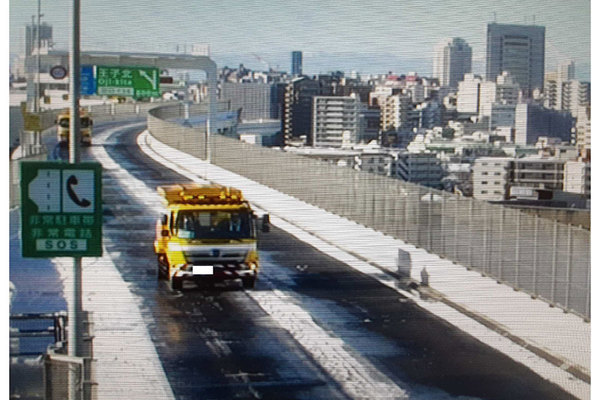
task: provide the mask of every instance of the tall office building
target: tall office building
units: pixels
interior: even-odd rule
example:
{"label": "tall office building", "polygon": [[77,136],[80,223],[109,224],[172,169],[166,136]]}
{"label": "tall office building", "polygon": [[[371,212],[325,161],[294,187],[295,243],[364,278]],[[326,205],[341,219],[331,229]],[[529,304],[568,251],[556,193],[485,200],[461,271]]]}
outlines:
{"label": "tall office building", "polygon": [[528,25],[514,25],[490,23],[487,28],[486,75],[486,80],[493,80],[504,71],[508,71],[513,76],[523,92],[523,96],[531,98],[535,89],[542,90],[544,82],[545,36],[545,27]]}
{"label": "tall office building", "polygon": [[457,88],[459,82],[463,80],[464,74],[471,72],[472,62],[472,52],[471,48],[466,41],[460,38],[446,39],[437,45],[434,50],[433,71],[433,77],[438,79],[441,86]]}
{"label": "tall office building", "polygon": [[297,76],[302,75],[302,52],[300,51],[293,51],[292,54],[292,65],[291,72],[293,76]]}

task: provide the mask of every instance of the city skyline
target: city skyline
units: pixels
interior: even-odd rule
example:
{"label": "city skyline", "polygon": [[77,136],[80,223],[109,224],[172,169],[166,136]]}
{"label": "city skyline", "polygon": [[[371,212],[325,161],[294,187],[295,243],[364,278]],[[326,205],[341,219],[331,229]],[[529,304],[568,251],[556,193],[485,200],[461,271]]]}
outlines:
{"label": "city skyline", "polygon": [[[415,71],[422,75],[431,75],[433,70],[433,52],[436,44],[445,37],[461,37],[473,48],[473,73],[485,74],[486,27],[489,22],[542,25],[546,27],[546,71],[554,70],[558,64],[567,60],[575,60],[577,79],[590,80],[591,22],[590,2],[584,0],[565,3],[557,1],[543,4],[527,0],[504,2],[501,7],[487,1],[450,1],[441,6],[425,8],[422,2],[414,1],[392,4],[376,1],[366,5],[357,1],[306,2],[296,5],[280,5],[266,0],[241,4],[225,1],[216,6],[207,7],[179,0],[150,4],[137,0],[125,3],[110,1],[101,4],[84,0],[81,5],[81,41],[83,50],[97,50],[172,53],[190,49],[192,44],[209,43],[212,57],[220,67],[242,64],[254,69],[264,69],[267,63],[275,69],[290,70],[291,50],[303,51],[303,72],[311,74],[340,70],[348,73],[354,70],[363,74],[392,72],[401,73]],[[41,1],[42,21],[53,26],[56,49],[68,49],[71,1]],[[37,0],[28,0],[20,2],[10,1],[10,52],[13,56],[23,51],[23,29],[37,12]]]}

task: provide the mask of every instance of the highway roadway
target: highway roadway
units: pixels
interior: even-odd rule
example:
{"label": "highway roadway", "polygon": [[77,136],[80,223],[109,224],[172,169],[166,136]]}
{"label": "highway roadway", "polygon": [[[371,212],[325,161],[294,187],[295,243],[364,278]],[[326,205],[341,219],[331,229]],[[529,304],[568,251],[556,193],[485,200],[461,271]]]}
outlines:
{"label": "highway roadway", "polygon": [[[255,289],[245,290],[236,285],[209,287],[185,286],[182,291],[173,291],[166,282],[157,280],[155,256],[153,252],[154,224],[159,215],[139,198],[154,192],[157,185],[189,181],[176,172],[165,168],[142,152],[136,144],[136,138],[144,126],[115,130],[116,123],[95,125],[95,136],[105,138],[82,150],[82,161],[93,160],[100,145],[109,157],[130,175],[125,176],[109,168],[103,172],[104,232],[106,248],[121,275],[138,298],[141,311],[174,394],[179,399],[336,399],[363,398],[463,399],[569,399],[573,397],[527,368],[419,307],[396,291],[356,271],[274,226],[269,233],[260,233],[259,244],[262,270]],[[143,183],[138,196],[130,195],[131,178]],[[46,144],[54,150],[53,137]],[[64,148],[54,153],[64,157]],[[105,132],[109,127],[113,132],[109,137]]]}

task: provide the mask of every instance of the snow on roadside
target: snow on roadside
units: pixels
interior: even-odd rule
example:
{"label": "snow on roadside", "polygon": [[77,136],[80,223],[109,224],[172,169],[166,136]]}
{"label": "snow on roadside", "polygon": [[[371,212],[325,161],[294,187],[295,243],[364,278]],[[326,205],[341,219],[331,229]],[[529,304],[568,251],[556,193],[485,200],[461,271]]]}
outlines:
{"label": "snow on roadside", "polygon": [[[92,313],[93,330],[94,374],[93,380],[98,384],[97,389],[98,399],[120,399],[143,400],[149,399],[166,400],[175,398],[159,359],[134,296],[116,268],[108,252],[105,247],[102,257],[94,258],[88,257],[82,258],[82,293],[83,309]],[[65,294],[72,290],[72,276],[73,258],[56,258],[52,260],[62,278]],[[92,150],[105,169],[109,169],[123,176],[129,174],[112,161],[101,146],[94,146]],[[94,138],[96,144],[102,144],[103,138],[124,127],[109,130]]]}
{"label": "snow on roadside", "polygon": [[[492,280],[400,241],[330,213],[198,159],[163,144],[145,132],[138,139],[138,143],[144,152],[165,165],[195,180],[206,177],[215,182],[240,188],[248,199],[270,213],[274,224],[330,255],[412,298],[417,304],[526,366],[539,375],[558,385],[579,398],[586,399],[590,397],[590,385],[575,378],[564,370],[570,363],[589,370],[590,326],[577,317],[549,307],[543,301],[535,300],[504,285],[498,285]],[[424,302],[419,297],[397,289],[393,279],[381,278],[380,270],[348,253],[358,254],[391,270],[395,270],[395,257],[399,247],[411,254],[414,266],[426,266],[433,279],[430,283],[443,293],[450,292],[460,302],[467,304],[469,308],[474,307],[476,312],[496,320],[518,336],[533,343],[542,343],[542,347],[565,360],[563,367],[557,367],[508,339],[442,303]],[[413,278],[420,280],[419,274],[422,268],[413,268]],[[533,324],[529,315],[538,315]],[[506,302],[513,304],[519,308],[510,308]],[[337,227],[333,232],[331,226]]]}

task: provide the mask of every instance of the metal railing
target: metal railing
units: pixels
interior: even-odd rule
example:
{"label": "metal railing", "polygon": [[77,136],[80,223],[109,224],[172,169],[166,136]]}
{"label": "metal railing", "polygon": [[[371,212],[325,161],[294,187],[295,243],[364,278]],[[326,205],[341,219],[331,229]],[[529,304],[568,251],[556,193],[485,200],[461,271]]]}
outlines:
{"label": "metal railing", "polygon": [[[66,355],[67,349],[67,313],[63,312],[49,313],[10,314],[11,328],[11,396],[17,397],[22,396],[29,398],[84,400],[93,400],[96,396],[95,386],[93,380],[93,347],[92,324],[89,313],[84,312],[84,323],[85,331],[81,358]],[[25,340],[35,340],[40,338],[52,338],[51,343],[43,350],[23,350],[20,341]],[[74,383],[73,393],[69,395],[69,382],[70,376]]]}
{"label": "metal railing", "polygon": [[460,196],[387,177],[335,166],[309,158],[249,144],[230,138],[213,134],[207,147],[203,128],[191,128],[167,121],[161,117],[176,110],[162,107],[148,112],[148,128],[151,134],[162,142],[201,159],[209,155],[211,163],[311,204],[427,250],[494,278],[501,282],[589,319],[590,315],[590,231],[525,213],[520,210]]}

